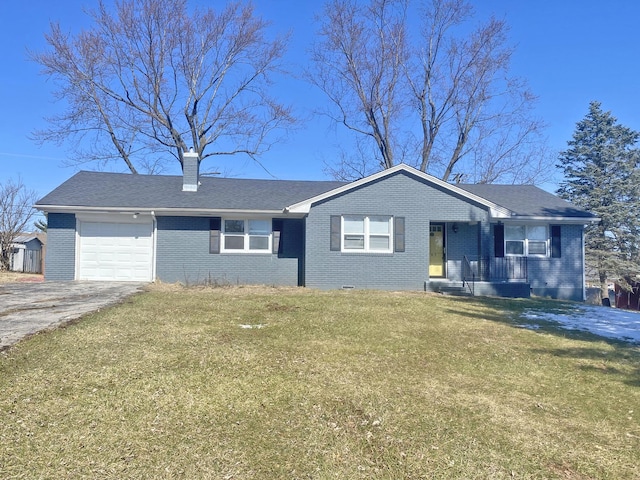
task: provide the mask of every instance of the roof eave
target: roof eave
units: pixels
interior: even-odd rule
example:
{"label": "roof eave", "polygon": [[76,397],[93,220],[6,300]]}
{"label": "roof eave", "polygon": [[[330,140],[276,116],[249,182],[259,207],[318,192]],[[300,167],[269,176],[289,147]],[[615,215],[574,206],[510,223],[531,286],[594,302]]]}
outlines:
{"label": "roof eave", "polygon": [[285,215],[292,217],[302,216],[293,212],[289,212],[284,209],[267,209],[263,210],[243,209],[213,209],[191,208],[161,208],[139,207],[91,206],[48,205],[36,204],[34,208],[49,213],[120,213],[131,214],[135,213],[144,214],[152,214],[156,216],[225,216],[236,215],[247,216],[252,215],[276,217]]}

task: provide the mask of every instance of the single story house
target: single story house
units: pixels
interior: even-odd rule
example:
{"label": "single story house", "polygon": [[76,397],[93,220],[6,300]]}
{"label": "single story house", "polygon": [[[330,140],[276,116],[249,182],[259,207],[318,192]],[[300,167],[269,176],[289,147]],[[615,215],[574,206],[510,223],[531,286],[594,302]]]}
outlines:
{"label": "single story house", "polygon": [[10,271],[33,273],[42,273],[43,262],[43,258],[45,250],[46,234],[42,233],[20,233],[14,240],[10,257]]}
{"label": "single story house", "polygon": [[186,153],[183,176],[154,176],[81,171],[40,200],[35,207],[48,213],[48,250],[45,280],[155,281],[192,283],[203,282],[303,286],[322,289],[442,290],[452,288],[485,295],[520,296],[537,295],[576,300],[584,300],[584,225],[598,218],[536,187],[527,185],[452,185],[403,164],[353,182],[263,180],[199,177],[198,155]]}

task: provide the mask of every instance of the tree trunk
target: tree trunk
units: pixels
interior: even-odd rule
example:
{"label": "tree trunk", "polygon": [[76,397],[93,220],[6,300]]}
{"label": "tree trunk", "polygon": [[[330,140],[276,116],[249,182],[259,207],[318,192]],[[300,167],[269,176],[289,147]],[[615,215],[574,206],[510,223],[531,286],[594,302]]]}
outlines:
{"label": "tree trunk", "polygon": [[607,273],[606,271],[599,270],[599,275],[601,294],[601,299],[609,298],[608,290]]}

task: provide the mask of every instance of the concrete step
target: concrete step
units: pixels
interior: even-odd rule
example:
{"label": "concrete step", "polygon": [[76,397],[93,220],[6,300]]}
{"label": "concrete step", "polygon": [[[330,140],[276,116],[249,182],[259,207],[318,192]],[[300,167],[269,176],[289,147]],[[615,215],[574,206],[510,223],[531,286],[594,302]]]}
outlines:
{"label": "concrete step", "polygon": [[436,292],[440,293],[444,295],[459,296],[471,296],[471,294],[468,287],[460,282],[447,282],[449,283],[441,282],[434,282],[432,285],[432,290]]}

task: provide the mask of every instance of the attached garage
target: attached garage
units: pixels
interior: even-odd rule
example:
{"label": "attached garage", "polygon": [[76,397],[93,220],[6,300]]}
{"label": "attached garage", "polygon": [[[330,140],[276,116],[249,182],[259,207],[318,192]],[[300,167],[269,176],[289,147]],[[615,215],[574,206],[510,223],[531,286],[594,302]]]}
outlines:
{"label": "attached garage", "polygon": [[128,281],[153,281],[154,226],[151,218],[114,222],[83,220],[78,220],[77,276],[77,280]]}

